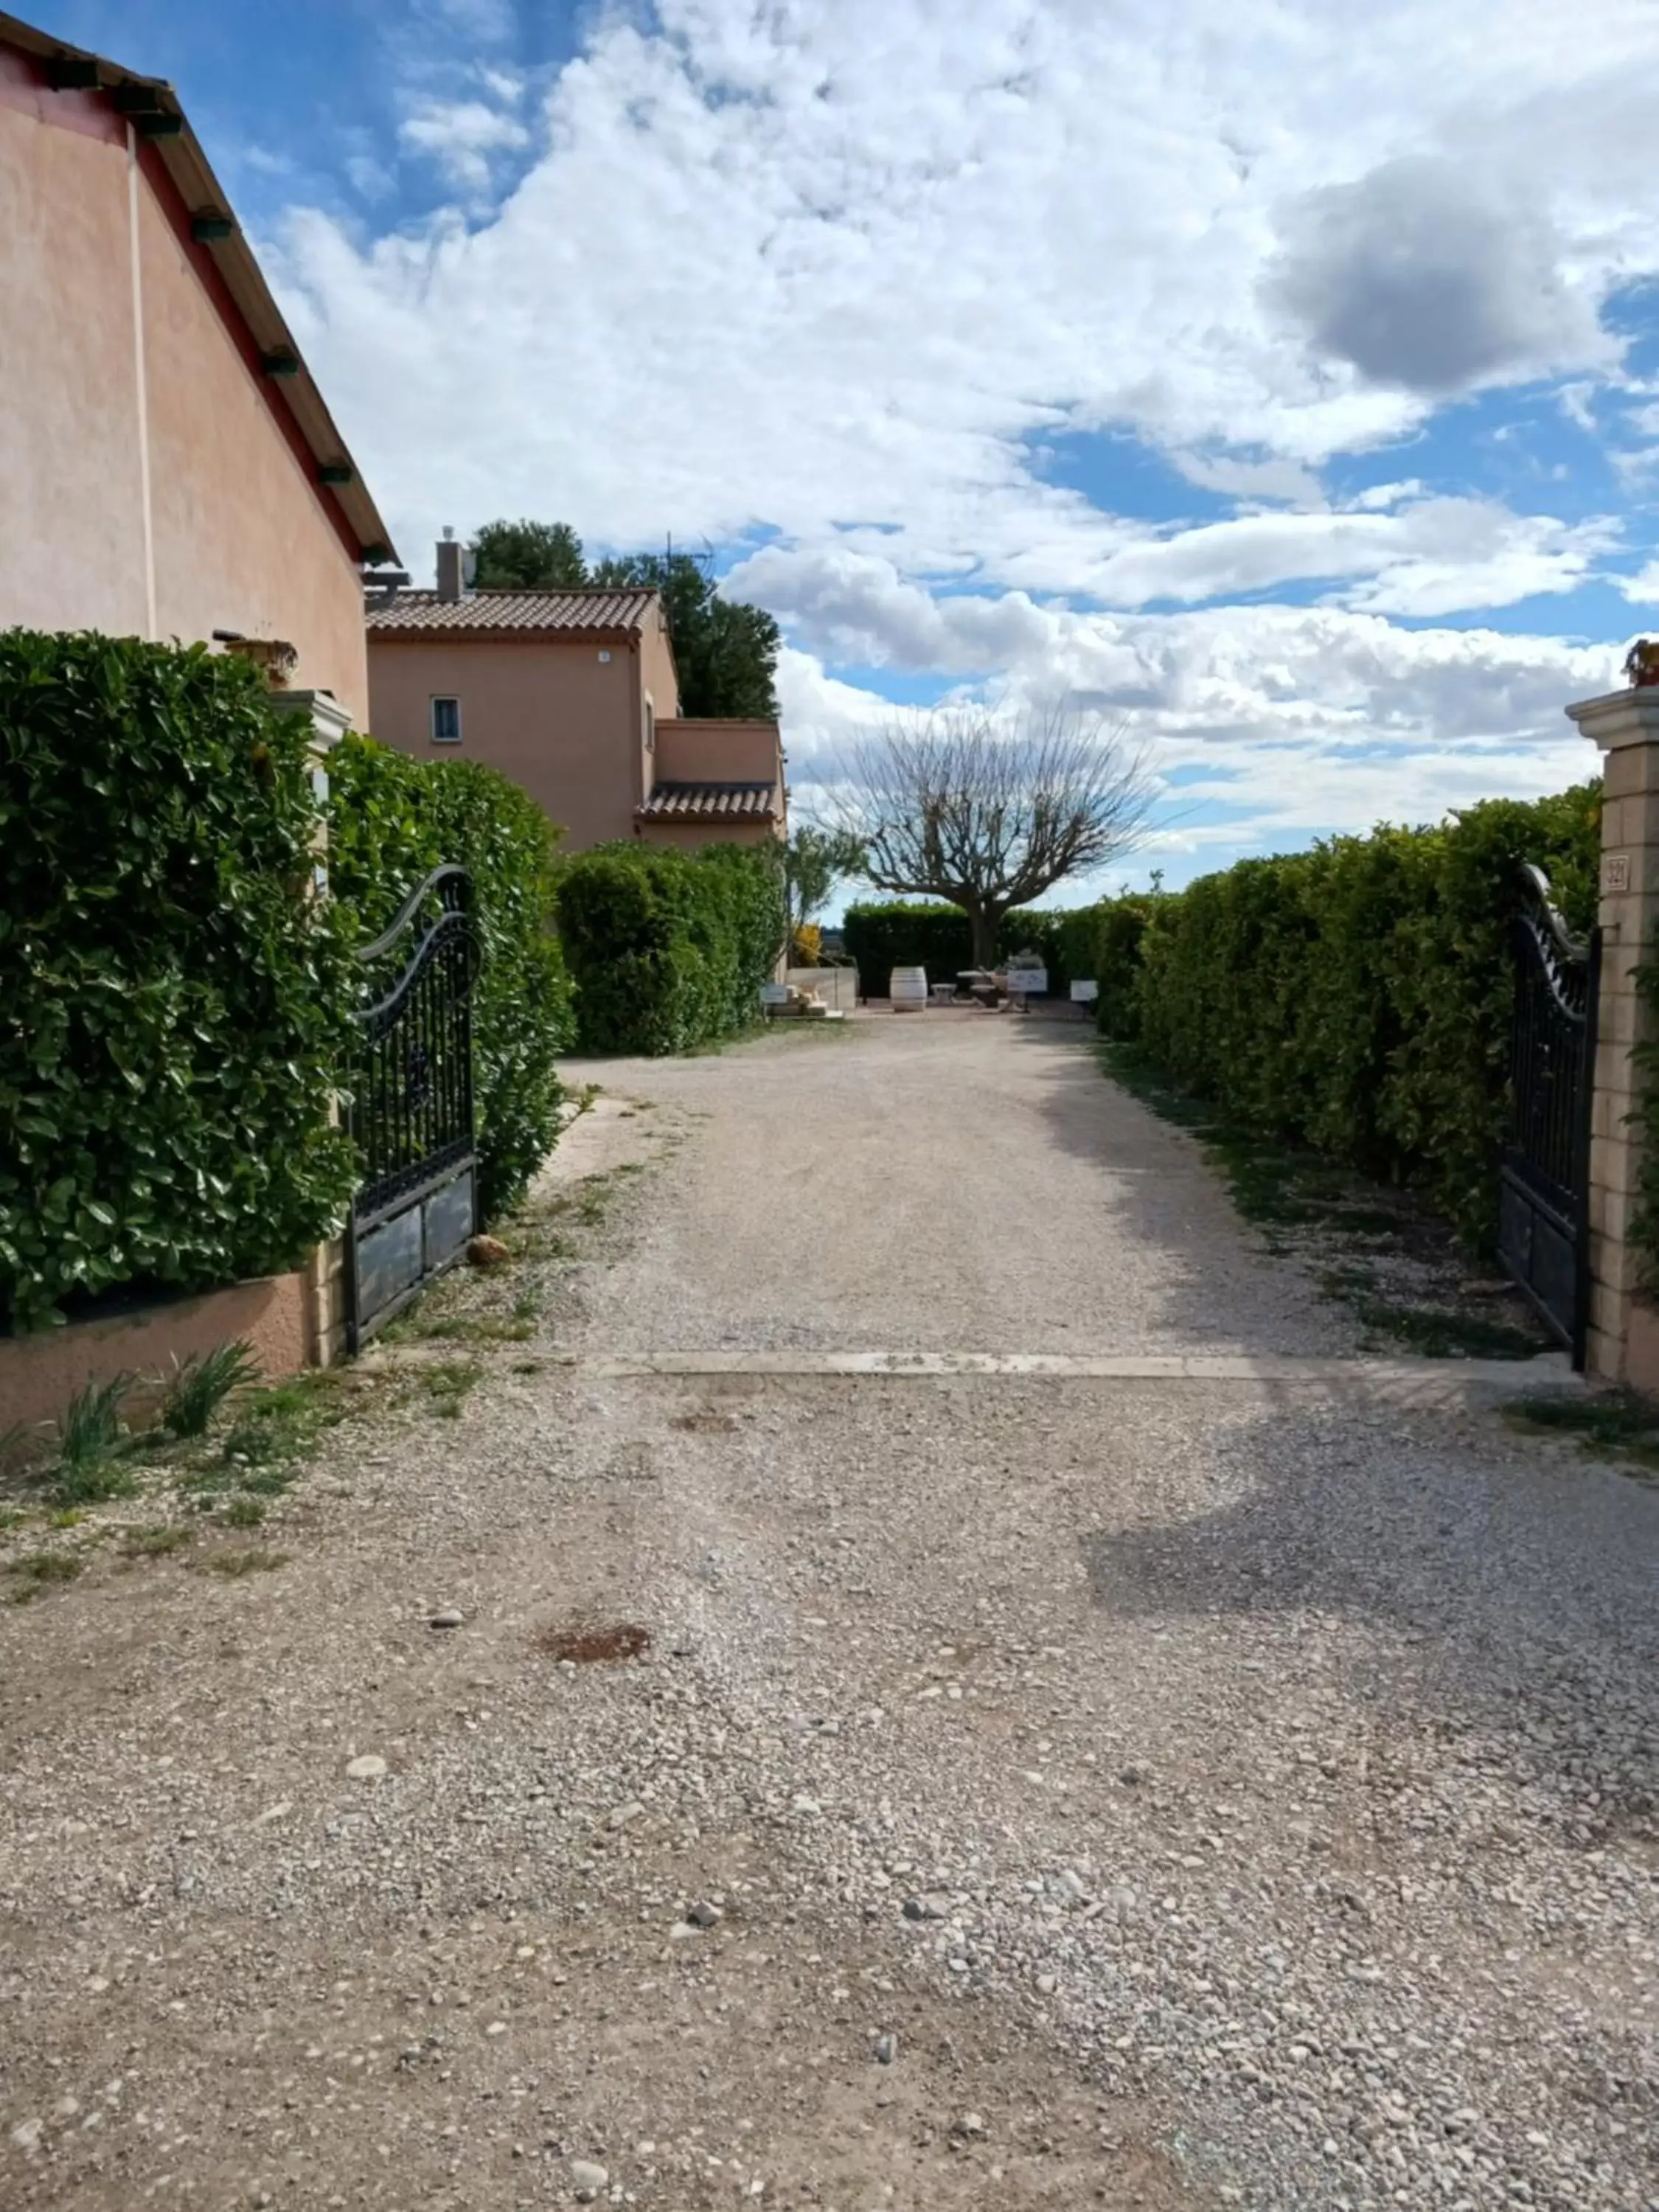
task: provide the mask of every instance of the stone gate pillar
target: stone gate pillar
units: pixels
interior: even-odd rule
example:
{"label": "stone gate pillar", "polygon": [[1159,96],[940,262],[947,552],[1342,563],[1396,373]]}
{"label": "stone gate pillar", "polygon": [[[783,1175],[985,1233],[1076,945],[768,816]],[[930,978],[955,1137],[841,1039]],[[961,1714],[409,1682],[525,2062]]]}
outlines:
{"label": "stone gate pillar", "polygon": [[1637,1297],[1641,1269],[1628,1232],[1636,1205],[1644,1133],[1632,1119],[1638,1095],[1631,1047],[1649,1028],[1633,979],[1642,961],[1659,956],[1659,686],[1626,690],[1567,707],[1567,715],[1605,757],[1599,916],[1603,935],[1598,1045],[1595,1066],[1589,1171],[1591,1298],[1587,1362],[1591,1374],[1644,1389],[1659,1389],[1659,1308]]}

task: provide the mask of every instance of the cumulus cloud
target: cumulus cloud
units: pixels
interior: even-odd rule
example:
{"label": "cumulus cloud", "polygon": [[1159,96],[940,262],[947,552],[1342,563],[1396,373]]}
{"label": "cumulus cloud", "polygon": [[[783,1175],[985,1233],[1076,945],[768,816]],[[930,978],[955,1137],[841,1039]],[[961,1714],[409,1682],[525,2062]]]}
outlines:
{"label": "cumulus cloud", "polygon": [[476,99],[449,101],[428,100],[404,119],[398,131],[404,146],[432,159],[449,182],[474,193],[485,191],[491,182],[494,159],[504,152],[521,149],[530,143],[530,133],[516,118]]}
{"label": "cumulus cloud", "polygon": [[[1443,447],[1414,446],[1393,483],[1343,500],[1341,457],[1414,436],[1446,393],[1571,368],[1572,416],[1626,441],[1633,470],[1658,435],[1595,313],[1612,289],[1659,270],[1659,173],[1644,152],[1659,75],[1650,0],[1384,0],[1363,26],[1326,0],[665,0],[589,10],[576,56],[533,90],[477,65],[505,0],[422,0],[422,30],[447,8],[478,27],[453,74],[420,78],[403,137],[450,204],[368,234],[295,206],[270,256],[286,307],[408,559],[419,567],[440,526],[513,511],[568,518],[597,547],[676,541],[757,545],[730,580],[785,622],[784,699],[797,757],[872,701],[834,671],[875,667],[1131,710],[1210,803],[1264,824],[1357,825],[1370,810],[1419,817],[1486,789],[1539,787],[1583,764],[1559,707],[1614,678],[1618,654],[1490,631],[1407,627],[1575,588],[1618,547],[1612,521],[1519,512],[1443,478]],[[1115,499],[1111,458],[1139,444],[1176,471],[1151,469]],[[1283,591],[1320,605],[1228,605]],[[1171,516],[1185,479],[1199,520]]]}
{"label": "cumulus cloud", "polygon": [[[1074,593],[1130,608],[1164,599],[1194,605],[1291,585],[1328,582],[1346,602],[1373,611],[1425,617],[1504,605],[1536,595],[1570,591],[1588,579],[1597,559],[1619,543],[1619,526],[1605,518],[1570,525],[1552,518],[1518,516],[1495,501],[1414,495],[1418,486],[1382,487],[1386,498],[1366,498],[1346,511],[1253,514],[1163,535],[1144,532],[1105,550],[1075,550],[1066,576]],[[862,533],[850,532],[839,544],[813,550],[771,545],[738,565],[732,587],[767,601],[815,608],[814,590],[825,589],[855,630],[859,589],[897,574],[890,556],[872,550]],[[940,621],[939,610],[924,589],[910,586],[911,623],[890,637],[889,652],[904,666],[940,665],[929,657]],[[1035,609],[1026,595],[993,602],[979,597],[955,604],[1000,611],[975,617],[991,659],[998,639]]]}
{"label": "cumulus cloud", "polygon": [[[1386,179],[1407,146],[1464,142],[1480,117],[1488,167],[1514,166],[1521,133],[1546,239],[1573,230],[1576,259],[1528,318],[1510,297],[1532,264],[1505,243],[1459,359],[1488,361],[1510,342],[1595,296],[1613,269],[1659,265],[1659,172],[1626,161],[1605,189],[1561,105],[1573,91],[1599,117],[1612,79],[1633,98],[1656,77],[1656,46],[1627,8],[1565,14],[1551,0],[1396,0],[1368,19],[1364,41],[1325,0],[1188,0],[1179,18],[1070,0],[962,0],[945,15],[900,0],[757,9],[747,0],[662,0],[652,18],[605,9],[544,96],[541,149],[489,220],[399,228],[360,246],[318,215],[295,211],[279,272],[308,346],[399,533],[422,542],[446,519],[494,512],[508,472],[518,506],[564,513],[592,539],[735,535],[764,523],[795,538],[850,519],[900,532],[915,569],[970,569],[1034,592],[1074,588],[1077,561],[1116,543],[1109,516],[1042,478],[1032,454],[1053,432],[1127,427],[1238,497],[1310,503],[1306,469],[1414,428],[1431,404],[1417,383],[1379,383],[1309,356],[1305,326],[1262,302],[1277,215],[1364,173]],[[529,119],[476,99],[420,111],[410,137],[471,187]],[[1330,254],[1307,245],[1297,295],[1316,307],[1316,276],[1340,295],[1318,313],[1341,331],[1358,312]],[[1536,136],[1529,105],[1549,91],[1558,106]],[[388,387],[389,355],[421,370]],[[485,434],[455,440],[462,413]]]}
{"label": "cumulus cloud", "polygon": [[[1619,651],[1483,630],[1406,630],[1378,617],[1326,609],[1233,607],[1213,613],[1119,617],[1048,611],[1048,634],[990,688],[1012,711],[1065,699],[1126,722],[1164,780],[1173,819],[1139,866],[1164,865],[1176,884],[1240,851],[1281,848],[1318,833],[1365,830],[1380,820],[1425,822],[1492,795],[1534,797],[1595,775],[1599,757],[1564,719],[1564,704],[1616,684]],[[796,646],[783,653],[779,678],[798,804],[810,812],[822,778],[833,777],[850,738],[892,712],[879,693],[833,678],[817,652]],[[962,599],[943,600],[938,612],[971,657],[973,616]],[[1090,882],[1067,890],[1080,899],[1108,886]]]}
{"label": "cumulus cloud", "polygon": [[1267,298],[1300,325],[1317,354],[1347,363],[1372,381],[1435,397],[1489,380],[1612,362],[1617,350],[1599,324],[1594,290],[1567,277],[1565,242],[1541,208],[1451,157],[1417,155],[1386,161],[1354,183],[1321,186],[1291,204],[1279,217],[1284,250],[1263,280]]}

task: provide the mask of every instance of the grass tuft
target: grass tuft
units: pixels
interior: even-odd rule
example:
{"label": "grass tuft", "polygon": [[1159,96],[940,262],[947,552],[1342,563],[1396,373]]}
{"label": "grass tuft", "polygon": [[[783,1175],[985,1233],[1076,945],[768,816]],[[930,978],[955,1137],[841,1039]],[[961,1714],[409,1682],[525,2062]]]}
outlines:
{"label": "grass tuft", "polygon": [[56,1451],[44,1483],[48,1496],[60,1506],[82,1505],[131,1493],[136,1486],[130,1470],[122,1462],[131,1450],[133,1440],[123,1417],[123,1406],[132,1379],[124,1372],[104,1383],[89,1382],[76,1394],[56,1424]]}
{"label": "grass tuft", "polygon": [[204,1558],[199,1564],[206,1570],[230,1578],[242,1578],[255,1573],[273,1571],[287,1563],[289,1554],[260,1547],[245,1550],[220,1552]]}
{"label": "grass tuft", "polygon": [[1628,1390],[1583,1395],[1531,1394],[1511,1401],[1501,1409],[1510,1425],[1525,1431],[1576,1436],[1586,1450],[1636,1462],[1646,1468],[1659,1469],[1659,1407]]}
{"label": "grass tuft", "polygon": [[194,1531],[183,1524],[161,1524],[130,1530],[120,1547],[123,1556],[129,1559],[166,1557],[190,1544],[194,1540]]}
{"label": "grass tuft", "polygon": [[257,1391],[245,1401],[223,1441],[222,1454],[227,1463],[259,1468],[305,1458],[313,1449],[322,1433],[345,1416],[346,1400],[338,1370],[313,1370]]}
{"label": "grass tuft", "polygon": [[250,1342],[239,1339],[219,1346],[205,1354],[175,1362],[172,1376],[156,1378],[165,1388],[160,1407],[160,1423],[173,1437],[182,1439],[205,1436],[217,1414],[233,1394],[257,1384],[262,1373]]}
{"label": "grass tuft", "polygon": [[24,1605],[53,1586],[60,1587],[78,1577],[85,1564],[79,1555],[60,1552],[41,1552],[25,1555],[9,1563],[4,1571],[12,1579],[14,1586],[8,1595],[9,1602]]}
{"label": "grass tuft", "polygon": [[422,1382],[433,1403],[433,1409],[441,1418],[458,1419],[465,1396],[483,1375],[483,1366],[477,1361],[449,1361],[434,1364],[422,1372]]}

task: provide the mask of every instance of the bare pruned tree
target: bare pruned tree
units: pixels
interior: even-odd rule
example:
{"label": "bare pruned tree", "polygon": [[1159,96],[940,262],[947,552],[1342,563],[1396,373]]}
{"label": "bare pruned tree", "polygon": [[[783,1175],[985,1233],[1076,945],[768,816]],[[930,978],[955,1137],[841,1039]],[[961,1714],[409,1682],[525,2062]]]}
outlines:
{"label": "bare pruned tree", "polygon": [[864,848],[863,875],[880,890],[935,896],[961,906],[970,918],[975,965],[991,966],[1003,917],[1066,880],[1121,857],[1145,840],[1157,791],[1142,753],[1126,745],[1122,726],[1064,706],[1049,711],[1030,710],[1010,723],[988,706],[945,707],[918,721],[893,720],[852,744],[835,802],[837,816]]}

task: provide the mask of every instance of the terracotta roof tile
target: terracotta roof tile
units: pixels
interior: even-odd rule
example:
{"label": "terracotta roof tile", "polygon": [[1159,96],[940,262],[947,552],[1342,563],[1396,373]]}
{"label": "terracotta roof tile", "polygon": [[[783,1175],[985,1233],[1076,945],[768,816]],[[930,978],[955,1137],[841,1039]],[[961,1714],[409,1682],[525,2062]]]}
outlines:
{"label": "terracotta roof tile", "polygon": [[365,615],[370,633],[422,631],[483,633],[550,631],[590,635],[638,632],[643,626],[657,594],[650,589],[589,589],[523,591],[490,588],[469,592],[458,600],[445,600],[432,590],[403,590],[387,598],[368,598]]}
{"label": "terracotta roof tile", "polygon": [[636,811],[639,817],[646,820],[707,818],[772,819],[776,816],[776,786],[771,781],[659,782],[654,784],[646,802]]}

